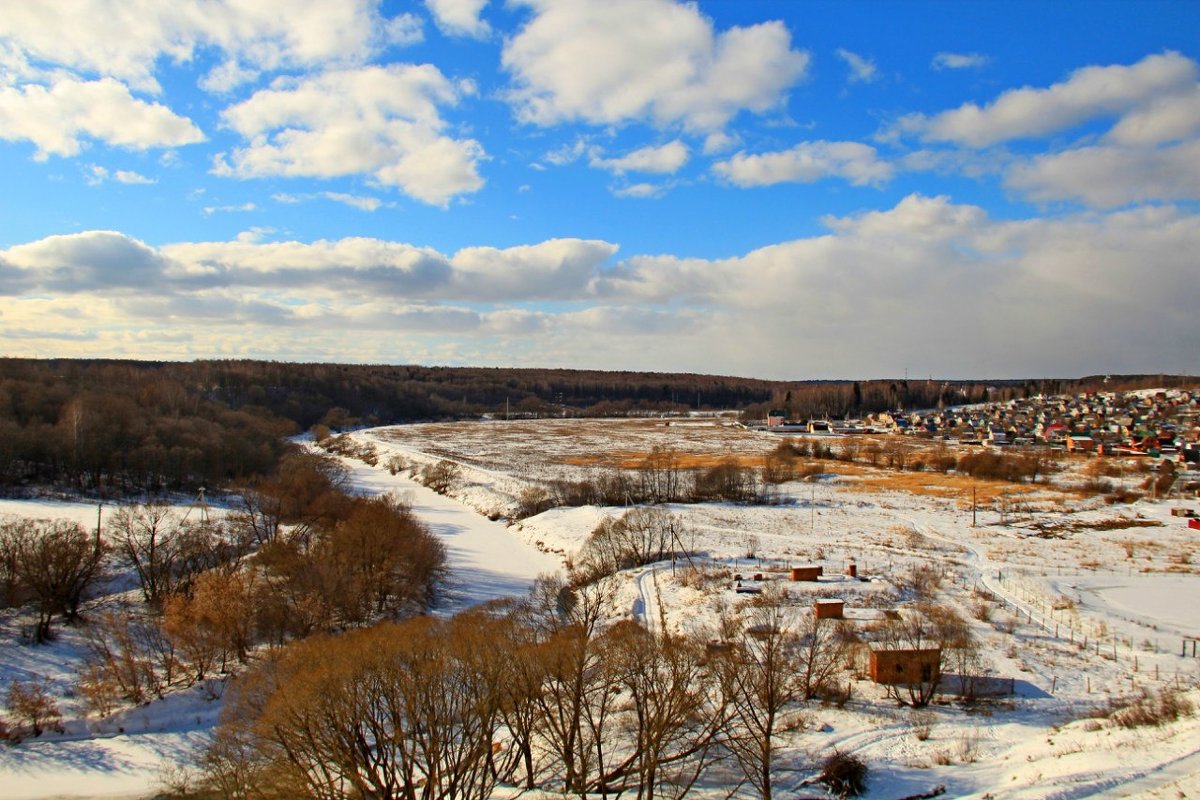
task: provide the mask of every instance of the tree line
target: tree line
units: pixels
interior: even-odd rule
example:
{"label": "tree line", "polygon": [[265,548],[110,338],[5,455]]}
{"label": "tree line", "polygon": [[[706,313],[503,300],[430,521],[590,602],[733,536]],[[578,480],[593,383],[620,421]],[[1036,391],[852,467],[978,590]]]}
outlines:
{"label": "tree line", "polygon": [[318,425],[337,430],[355,426],[480,416],[617,415],[684,412],[699,409],[739,410],[749,419],[761,419],[774,407],[797,419],[1008,398],[1042,393],[1171,384],[1172,376],[1124,376],[1046,381],[825,381],[787,382],[707,375],[570,370],[285,363],[241,360],[166,362],[95,360],[39,360],[0,358],[0,487],[58,485],[70,491],[99,497],[222,486],[271,472],[283,451],[283,438]]}

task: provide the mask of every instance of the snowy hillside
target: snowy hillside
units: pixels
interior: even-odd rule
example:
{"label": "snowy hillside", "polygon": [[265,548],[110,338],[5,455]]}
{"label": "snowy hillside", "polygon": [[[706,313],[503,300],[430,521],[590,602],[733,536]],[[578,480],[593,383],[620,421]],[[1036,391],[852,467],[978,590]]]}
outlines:
{"label": "snowy hillside", "polygon": [[[622,572],[611,619],[637,619],[652,630],[715,632],[722,612],[753,597],[737,587],[780,585],[800,612],[819,599],[843,599],[848,626],[865,630],[888,611],[911,603],[919,576],[934,580],[936,599],[959,609],[983,647],[985,673],[1013,693],[965,707],[947,698],[922,711],[900,706],[858,670],[841,673],[851,692],[843,705],[813,703],[803,729],[789,739],[781,761],[792,766],[789,791],[819,794],[820,786],[800,788],[821,755],[835,748],[860,756],[872,770],[868,797],[890,800],[945,789],[945,796],[985,798],[1186,797],[1200,784],[1200,718],[1193,715],[1160,726],[1124,728],[1103,717],[1139,693],[1181,689],[1183,701],[1200,706],[1200,661],[1189,648],[1200,631],[1200,580],[1194,560],[1196,535],[1159,500],[1112,506],[1078,498],[1065,489],[1041,484],[1018,514],[992,502],[973,510],[963,494],[907,483],[888,491],[873,470],[840,464],[807,480],[782,484],[773,506],[726,503],[672,504],[665,507],[682,525],[683,556]],[[374,450],[375,465],[345,458],[356,491],[400,495],[448,547],[451,576],[437,611],[445,615],[483,600],[524,593],[535,579],[577,558],[594,528],[625,513],[625,507],[559,507],[516,521],[511,516],[524,490],[634,462],[655,446],[668,446],[701,464],[732,457],[754,464],[779,444],[776,437],[712,423],[558,421],[462,423],[358,431],[350,439]],[[215,724],[221,687],[214,682],[100,719],[86,717],[70,686],[83,658],[77,630],[68,630],[50,647],[21,644],[11,612],[5,612],[3,679],[45,678],[60,700],[65,730],[0,749],[0,798],[148,796]],[[66,517],[94,526],[95,505],[5,502],[0,511],[13,516]],[[458,475],[443,495],[414,481],[425,465],[456,463]],[[808,583],[788,580],[791,566],[822,564],[822,579]],[[697,787],[693,797],[723,798],[729,789],[712,782]],[[94,601],[93,609],[120,598],[115,594]]]}

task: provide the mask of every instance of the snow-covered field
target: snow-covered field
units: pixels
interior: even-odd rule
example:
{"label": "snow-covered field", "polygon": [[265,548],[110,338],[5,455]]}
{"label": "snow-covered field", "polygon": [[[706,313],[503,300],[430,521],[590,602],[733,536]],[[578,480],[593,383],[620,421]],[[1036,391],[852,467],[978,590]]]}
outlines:
{"label": "snow-covered field", "polygon": [[[783,580],[792,564],[820,563],[826,575],[819,583],[786,583],[801,604],[820,597],[845,599],[851,624],[862,624],[909,598],[904,587],[914,567],[931,564],[942,576],[939,598],[969,616],[993,676],[1011,681],[1015,694],[970,710],[949,702],[932,706],[927,739],[915,736],[913,712],[886,699],[879,687],[846,673],[854,694],[844,708],[813,706],[807,730],[795,738],[784,758],[801,772],[833,747],[859,754],[871,768],[870,798],[901,798],[946,786],[945,796],[987,798],[1186,797],[1200,794],[1200,717],[1162,726],[1127,730],[1090,718],[1089,712],[1142,688],[1186,686],[1199,706],[1200,658],[1192,658],[1188,637],[1200,636],[1200,574],[1197,536],[1160,501],[1113,506],[1044,488],[1024,516],[1001,515],[989,506],[973,515],[962,495],[882,490],[859,470],[783,485],[781,505],[682,504],[668,507],[684,524],[693,560],[661,563],[624,574],[615,614],[678,630],[712,627],[719,607],[746,600],[732,590],[734,573]],[[656,446],[672,448],[706,464],[728,456],[750,463],[774,449],[780,438],[711,421],[546,420],[417,425],[355,432],[352,439],[376,448],[378,467],[347,459],[354,485],[365,493],[398,492],[448,545],[452,575],[440,612],[449,613],[477,601],[524,592],[537,575],[560,569],[604,517],[623,514],[624,508],[558,508],[518,522],[506,522],[522,489],[630,463]],[[0,798],[142,796],[155,792],[163,764],[178,760],[214,721],[219,702],[207,699],[203,688],[104,720],[81,719],[66,697],[67,733],[0,749]],[[69,632],[50,648],[29,648],[5,633],[0,677],[44,676],[65,693],[79,664],[80,650]],[[411,470],[446,458],[460,465],[462,474],[446,497],[413,482]],[[0,513],[69,517],[94,526],[95,505],[2,503]],[[394,455],[407,467],[394,476],[385,466]],[[863,581],[845,575],[852,561]],[[718,786],[697,796],[724,797]]]}

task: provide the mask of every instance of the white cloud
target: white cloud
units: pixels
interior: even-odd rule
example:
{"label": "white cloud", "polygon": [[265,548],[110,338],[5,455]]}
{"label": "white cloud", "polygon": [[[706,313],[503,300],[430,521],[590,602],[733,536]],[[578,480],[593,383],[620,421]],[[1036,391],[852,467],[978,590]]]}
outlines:
{"label": "white cloud", "polygon": [[724,131],[714,131],[706,136],[702,150],[705,155],[713,155],[730,150],[737,145],[740,141],[739,137]]}
{"label": "white cloud", "polygon": [[142,91],[159,91],[155,73],[158,61],[164,58],[176,62],[190,61],[202,48],[213,47],[227,57],[203,82],[211,89],[225,91],[258,71],[315,67],[320,65],[362,63],[388,44],[404,44],[420,39],[420,21],[410,13],[384,20],[374,0],[349,0],[333,3],[322,0],[276,0],[270,3],[224,0],[56,0],[48,3],[22,2],[7,4],[0,19],[0,44],[6,40],[29,57],[81,72],[114,77]]}
{"label": "white cloud", "polygon": [[955,69],[975,69],[985,66],[989,61],[988,57],[977,53],[966,53],[938,52],[931,61],[931,68],[936,70]]}
{"label": "white cloud", "polygon": [[1035,201],[1076,200],[1095,207],[1111,207],[1146,201],[1200,200],[1200,140],[1193,141],[1158,149],[1147,149],[1100,145],[1080,148],[1055,154],[1039,156],[1013,166],[1004,177],[1006,185],[1022,192]]}
{"label": "white cloud", "polygon": [[211,93],[220,94],[227,93],[240,86],[249,83],[257,78],[259,74],[258,70],[245,67],[233,59],[229,59],[214,67],[197,82],[201,89]]}
{"label": "white cloud", "polygon": [[451,138],[443,132],[447,125],[440,115],[440,107],[455,105],[459,96],[455,86],[435,66],[394,65],[330,72],[307,78],[281,80],[222,112],[223,121],[247,140],[247,144],[215,159],[215,173],[243,178],[274,176],[329,178],[355,174],[368,175],[382,185],[398,187],[411,197],[430,204],[446,206],[453,197],[477,191],[484,185],[477,168],[485,153],[476,140]]}
{"label": "white cloud", "polygon": [[155,180],[147,177],[135,171],[123,170],[118,170],[113,173],[114,180],[124,184],[139,185],[145,185],[154,184]]}
{"label": "white cloud", "polygon": [[1198,72],[1196,62],[1175,52],[1149,56],[1131,66],[1091,66],[1074,71],[1068,79],[1044,89],[1024,88],[1006,91],[990,104],[982,107],[972,103],[929,117],[918,113],[900,120],[899,131],[917,133],[925,141],[946,141],[973,147],[984,147],[1008,140],[1042,136],[1070,128],[1094,118],[1119,115],[1155,104],[1163,97],[1194,94]]}
{"label": "white cloud", "polygon": [[544,156],[544,160],[555,166],[565,166],[574,162],[594,148],[586,137],[580,136],[571,144],[565,144],[548,152]]}
{"label": "white cloud", "polygon": [[889,181],[894,171],[890,164],[879,159],[874,147],[855,142],[814,141],[801,143],[786,151],[758,154],[739,153],[727,160],[714,164],[713,172],[741,187],[764,186],[787,182],[810,183],[829,177],[841,177],[856,185],[878,185]]}
{"label": "white cloud", "polygon": [[373,212],[382,206],[382,201],[375,197],[355,195],[337,192],[325,192],[321,194],[327,199],[347,205],[364,211]]}
{"label": "white cloud", "polygon": [[625,186],[611,189],[613,196],[624,198],[648,199],[661,197],[666,193],[667,187],[659,185],[647,183],[636,183]]}
{"label": "white cloud", "polygon": [[509,95],[519,119],[542,126],[577,120],[602,125],[642,119],[661,125],[681,124],[692,130],[717,130],[742,110],[763,113],[781,105],[785,91],[804,75],[810,56],[791,47],[791,35],[780,21],[717,32],[695,5],[665,0],[516,0],[533,11],[528,24],[505,42],[501,61],[515,83]]}
{"label": "white cloud", "polygon": [[84,233],[53,236],[0,251],[0,261],[20,269],[31,285],[44,289],[69,293],[100,291],[127,291],[131,286],[149,290],[158,285],[170,265],[160,252],[138,240],[113,231],[90,231]]}
{"label": "white cloud", "polygon": [[1124,115],[1105,137],[1107,141],[1122,145],[1150,146],[1200,135],[1200,84],[1185,92],[1154,98],[1140,107]]}
{"label": "white cloud", "polygon": [[271,196],[273,200],[279,203],[290,205],[294,205],[322,198],[347,205],[363,211],[373,212],[386,205],[392,206],[376,197],[339,192],[325,191],[326,192],[290,193],[276,193]]}
{"label": "white cloud", "polygon": [[479,17],[488,0],[424,0],[440,30],[448,34],[456,36],[465,36],[477,39],[486,39],[491,33],[491,27]]}
{"label": "white cloud", "polygon": [[44,160],[51,155],[76,156],[90,139],[110,145],[137,150],[185,145],[204,141],[204,135],[189,119],[179,116],[163,105],[134,98],[126,86],[108,77],[92,82],[61,77],[48,86],[30,83],[20,87],[0,86],[0,138],[12,141],[29,140],[36,146],[35,159]]}
{"label": "white cloud", "polygon": [[257,210],[256,204],[252,202],[246,202],[241,204],[232,204],[216,206],[208,206],[203,208],[203,213],[207,216],[217,213],[235,213],[248,212]]}
{"label": "white cloud", "polygon": [[499,249],[488,247],[463,248],[450,259],[455,272],[456,297],[490,300],[572,299],[587,295],[602,266],[617,252],[617,246],[603,241],[571,239],[552,239],[537,245]]}
{"label": "white cloud", "polygon": [[85,179],[88,184],[92,186],[97,186],[102,184],[109,177],[109,173],[108,169],[100,165],[89,165],[85,173]]}
{"label": "white cloud", "polygon": [[242,243],[254,243],[259,242],[268,236],[276,232],[275,228],[267,226],[254,226],[246,230],[238,233],[236,237],[236,241]]}
{"label": "white cloud", "polygon": [[419,43],[424,40],[423,26],[420,18],[416,14],[403,13],[384,21],[382,28],[382,42],[387,45],[400,46],[407,46]]}
{"label": "white cloud", "polygon": [[[1200,341],[1195,314],[1194,254],[1200,250],[1200,213],[1167,206],[1012,220],[990,218],[982,208],[914,194],[888,209],[826,219],[827,232],[716,260],[638,254],[615,263],[615,243],[566,239],[513,248],[467,248],[452,255],[397,242],[362,238],[309,242],[255,242],[265,231],[246,230],[241,241],[182,243],[154,248],[118,233],[97,231],[45,239],[0,251],[0,289],[6,293],[0,332],[11,354],[134,355],[144,358],[188,358],[218,355],[384,361],[415,351],[480,364],[568,364],[579,367],[670,370],[796,378],[795,363],[779,357],[779,342],[804,342],[804,374],[815,378],[896,373],[896,363],[945,375],[1021,376],[1144,371],[1147,362],[1169,369],[1189,368]],[[553,301],[533,309],[513,305],[538,301]]]}
{"label": "white cloud", "polygon": [[659,146],[649,146],[640,148],[618,158],[606,159],[594,154],[589,163],[592,167],[607,170],[616,174],[623,174],[627,172],[638,172],[664,174],[673,174],[685,165],[689,157],[689,150],[683,142],[676,140]]}
{"label": "white cloud", "polygon": [[873,61],[843,48],[835,50],[836,55],[846,63],[850,69],[850,81],[868,83],[875,81],[878,77],[876,65]]}

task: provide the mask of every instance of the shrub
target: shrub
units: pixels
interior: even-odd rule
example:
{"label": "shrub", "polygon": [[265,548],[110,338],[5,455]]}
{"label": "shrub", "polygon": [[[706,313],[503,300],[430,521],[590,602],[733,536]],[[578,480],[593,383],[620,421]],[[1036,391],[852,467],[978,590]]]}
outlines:
{"label": "shrub", "polygon": [[427,465],[422,469],[420,482],[440,494],[448,493],[461,476],[461,469],[457,463],[443,459],[433,465]]}
{"label": "shrub", "polygon": [[825,759],[819,779],[823,783],[832,791],[843,797],[858,796],[866,792],[868,776],[868,767],[859,757],[836,750]]}
{"label": "shrub", "polygon": [[10,684],[5,699],[6,706],[12,716],[28,724],[34,737],[38,737],[48,728],[62,733],[61,713],[56,702],[44,684],[14,680]]}
{"label": "shrub", "polygon": [[555,500],[547,489],[539,486],[523,488],[517,498],[517,504],[513,515],[518,519],[524,519],[539,514],[556,506]]}
{"label": "shrub", "polygon": [[1143,689],[1138,696],[1123,702],[1114,702],[1109,716],[1112,721],[1124,728],[1155,727],[1189,716],[1194,712],[1194,708],[1182,690],[1167,687],[1158,692],[1154,692]]}

